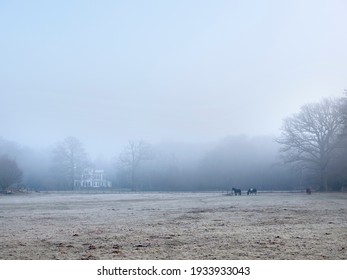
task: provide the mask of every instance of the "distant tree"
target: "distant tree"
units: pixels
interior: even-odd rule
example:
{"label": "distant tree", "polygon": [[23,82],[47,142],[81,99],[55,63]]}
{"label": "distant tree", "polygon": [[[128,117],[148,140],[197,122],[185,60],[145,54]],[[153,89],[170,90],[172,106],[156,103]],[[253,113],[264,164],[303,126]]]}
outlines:
{"label": "distant tree", "polygon": [[129,173],[131,189],[134,191],[137,190],[136,181],[136,177],[138,173],[140,166],[141,162],[148,160],[153,158],[153,152],[149,144],[145,143],[145,142],[141,140],[139,141],[129,141],[119,156],[118,161],[122,169]]}
{"label": "distant tree", "polygon": [[341,136],[343,140],[344,140],[342,144],[346,146],[347,148],[347,90],[344,91],[344,95],[341,99],[341,102],[340,111],[342,118],[343,122],[343,126]]}
{"label": "distant tree", "polygon": [[17,159],[20,155],[22,151],[22,148],[16,143],[3,138],[0,135],[0,155],[6,155],[10,157],[11,158],[15,158]]}
{"label": "distant tree", "polygon": [[209,149],[201,160],[198,169],[199,188],[205,187],[206,189],[223,190],[231,190],[232,187],[239,188],[246,190],[251,187],[260,190],[290,190],[293,186],[293,180],[296,179],[285,167],[277,164],[278,160],[278,144],[273,142],[273,136],[264,136],[250,137],[243,135],[231,135],[220,140],[215,147]]}
{"label": "distant tree", "polygon": [[277,141],[282,146],[280,150],[283,156],[284,162],[292,164],[302,169],[310,172],[319,178],[320,186],[322,190],[328,190],[328,168],[338,149],[342,149],[340,145],[341,140],[340,136],[344,123],[341,111],[341,99],[325,99],[318,103],[305,104],[298,113],[284,120],[281,134]]}
{"label": "distant tree", "polygon": [[12,184],[21,182],[23,174],[22,170],[19,168],[16,161],[7,157],[6,155],[2,155],[1,157],[0,155],[0,186],[1,192],[6,192],[6,191]]}
{"label": "distant tree", "polygon": [[74,182],[80,175],[82,171],[88,164],[88,157],[82,143],[77,138],[73,137],[66,137],[62,142],[57,144],[57,145],[53,151],[53,170],[56,175],[59,179],[60,183],[67,184],[68,189],[74,190]]}
{"label": "distant tree", "polygon": [[347,185],[347,90],[345,90],[344,95],[341,99],[341,105],[340,110],[343,122],[343,125],[342,130],[340,135],[339,144],[340,148],[336,154],[336,158],[334,162],[333,171],[335,175],[335,186],[337,183],[337,188],[346,187]]}

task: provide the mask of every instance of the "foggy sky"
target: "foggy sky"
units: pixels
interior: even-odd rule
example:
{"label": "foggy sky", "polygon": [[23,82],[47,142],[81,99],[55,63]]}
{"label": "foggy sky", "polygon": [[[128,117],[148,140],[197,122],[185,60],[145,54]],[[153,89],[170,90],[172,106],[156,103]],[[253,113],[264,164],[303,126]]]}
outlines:
{"label": "foggy sky", "polygon": [[296,112],[304,103],[318,101],[322,98],[340,96],[347,84],[347,22],[345,1],[260,1],[177,1],[0,1],[0,136],[36,148],[50,146],[70,135],[79,138],[90,153],[113,155],[130,140],[141,139],[150,142],[158,142],[167,139],[178,141],[199,142],[214,141],[228,135],[246,134],[251,136],[258,135],[277,134],[284,118]]}

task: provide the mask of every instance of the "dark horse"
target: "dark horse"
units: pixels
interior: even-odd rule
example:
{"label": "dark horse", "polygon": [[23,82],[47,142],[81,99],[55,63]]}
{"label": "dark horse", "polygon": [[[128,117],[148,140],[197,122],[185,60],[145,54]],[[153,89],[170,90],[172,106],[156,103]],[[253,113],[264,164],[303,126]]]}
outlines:
{"label": "dark horse", "polygon": [[232,188],[232,190],[234,193],[234,195],[239,195],[237,194],[241,195],[241,189]]}
{"label": "dark horse", "polygon": [[311,189],[310,188],[306,188],[306,194],[310,195],[311,193]]}
{"label": "dark horse", "polygon": [[249,188],[247,192],[247,195],[254,194],[256,195],[257,193],[257,189],[253,188]]}

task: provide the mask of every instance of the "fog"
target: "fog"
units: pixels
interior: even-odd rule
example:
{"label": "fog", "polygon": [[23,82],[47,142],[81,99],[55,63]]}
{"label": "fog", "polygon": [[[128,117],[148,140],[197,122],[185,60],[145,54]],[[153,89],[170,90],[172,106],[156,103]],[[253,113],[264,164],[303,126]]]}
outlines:
{"label": "fog", "polygon": [[[339,97],[346,86],[347,36],[346,2],[342,1],[292,1],[285,3],[274,1],[251,2],[246,1],[105,1],[101,3],[93,1],[60,1],[52,2],[0,1],[0,95],[1,101],[0,120],[1,152],[15,157],[24,170],[24,177],[34,185],[38,176],[39,185],[50,185],[49,171],[54,147],[67,137],[72,136],[80,140],[94,166],[108,170],[116,185],[122,185],[122,176],[117,176],[117,159],[129,142],[142,140],[151,146],[155,157],[144,164],[141,172],[147,171],[146,180],[142,176],[143,188],[155,189],[166,183],[168,188],[182,189],[188,185],[204,188],[223,188],[234,185],[248,186],[253,184],[275,186],[283,172],[272,169],[278,160],[277,147],[273,140],[278,135],[283,119],[295,112],[305,103],[318,101],[325,97]],[[253,180],[248,177],[248,172],[257,173]],[[287,186],[296,185],[286,177]],[[275,172],[279,177],[269,179]],[[234,173],[239,175],[232,179]]]}
{"label": "fog", "polygon": [[[278,154],[278,147],[272,136],[252,137],[244,136],[228,136],[216,142],[201,144],[182,142],[164,141],[156,145],[149,144],[151,156],[140,161],[133,167],[119,160],[119,154],[115,154],[110,160],[104,157],[89,158],[87,165],[97,169],[103,169],[106,173],[107,177],[112,183],[112,190],[125,191],[129,190],[142,191],[192,191],[199,190],[228,192],[233,187],[240,187],[245,190],[253,186],[261,190],[297,190],[302,187],[299,174],[281,164]],[[16,160],[19,166],[24,172],[23,180],[20,185],[26,189],[39,191],[44,190],[72,190],[66,178],[67,174],[59,170],[59,165],[54,156],[54,148],[40,151],[0,138],[0,154],[5,154]],[[133,182],[131,177],[132,167],[135,172]]]}

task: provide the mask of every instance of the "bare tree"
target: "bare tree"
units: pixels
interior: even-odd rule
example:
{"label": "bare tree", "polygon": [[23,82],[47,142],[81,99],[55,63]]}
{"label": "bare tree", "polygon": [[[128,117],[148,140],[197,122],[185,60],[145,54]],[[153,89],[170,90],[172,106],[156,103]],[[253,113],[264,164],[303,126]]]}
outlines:
{"label": "bare tree", "polygon": [[340,148],[337,154],[336,155],[336,160],[334,163],[334,169],[333,169],[336,176],[335,180],[341,185],[337,187],[346,189],[347,185],[347,90],[345,90],[344,95],[341,99],[341,115],[343,119],[344,124],[340,135],[339,144]]}
{"label": "bare tree", "polygon": [[77,177],[79,177],[82,171],[88,164],[88,157],[82,143],[77,138],[73,137],[67,137],[62,142],[57,144],[57,145],[53,151],[53,170],[58,177],[63,180],[58,180],[68,185],[67,186],[69,189],[74,190],[74,182]]}
{"label": "bare tree", "polygon": [[12,184],[21,182],[23,174],[22,170],[19,168],[16,161],[7,157],[6,155],[2,155],[1,157],[0,155],[0,186],[1,192],[6,192],[6,191]]}
{"label": "bare tree", "polygon": [[344,90],[344,97],[341,98],[341,104],[340,109],[344,124],[343,127],[341,135],[342,138],[344,138],[343,144],[347,146],[347,90]]}
{"label": "bare tree", "polygon": [[122,168],[129,172],[131,188],[134,192],[137,188],[136,185],[136,177],[140,167],[141,162],[151,159],[153,157],[153,153],[150,145],[141,140],[139,141],[129,141],[127,145],[121,153],[119,157],[118,161]]}
{"label": "bare tree", "polygon": [[301,109],[299,113],[292,116],[284,120],[281,135],[276,141],[283,146],[280,150],[282,153],[284,162],[294,164],[304,170],[309,170],[314,173],[319,177],[321,187],[324,191],[328,189],[328,167],[337,149],[340,149],[339,143],[340,139],[339,135],[343,127],[343,118],[341,114],[341,99],[325,99],[318,103],[305,104]]}

